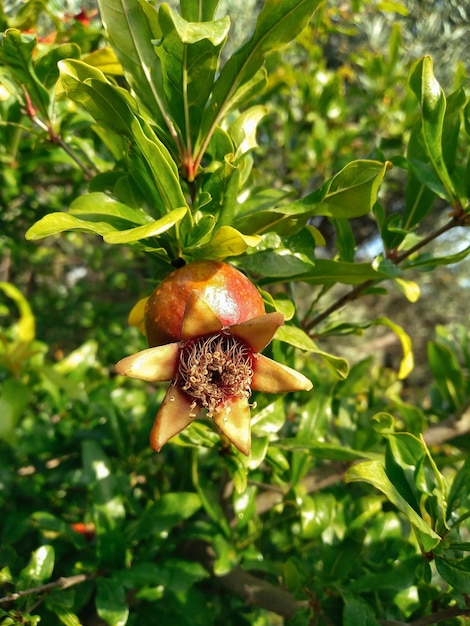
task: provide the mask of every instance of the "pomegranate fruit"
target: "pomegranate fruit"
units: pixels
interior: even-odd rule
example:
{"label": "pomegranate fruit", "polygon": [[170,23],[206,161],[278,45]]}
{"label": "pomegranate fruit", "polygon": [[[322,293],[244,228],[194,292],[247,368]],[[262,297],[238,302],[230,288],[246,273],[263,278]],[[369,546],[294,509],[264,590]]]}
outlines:
{"label": "pomegranate fruit", "polygon": [[257,289],[244,274],[226,263],[213,261],[195,261],[184,266],[168,275],[152,293],[148,299],[145,308],[145,330],[149,347],[156,346],[180,340],[181,327],[188,299],[191,293],[197,293],[214,311],[224,326],[230,326],[264,314],[265,310],[262,298]]}
{"label": "pomegranate fruit", "polygon": [[284,323],[283,315],[276,312],[266,314],[261,296],[254,285],[240,272],[227,264],[213,261],[197,261],[172,272],[152,293],[145,306],[145,326],[149,348],[121,360],[115,367],[119,374],[154,382],[172,381],[155,419],[150,438],[152,448],[159,451],[166,442],[185,428],[204,410],[226,437],[245,455],[249,455],[251,447],[251,435],[249,398],[252,390],[273,393],[310,389],[313,385],[304,375],[259,353],[269,344],[278,328]]}

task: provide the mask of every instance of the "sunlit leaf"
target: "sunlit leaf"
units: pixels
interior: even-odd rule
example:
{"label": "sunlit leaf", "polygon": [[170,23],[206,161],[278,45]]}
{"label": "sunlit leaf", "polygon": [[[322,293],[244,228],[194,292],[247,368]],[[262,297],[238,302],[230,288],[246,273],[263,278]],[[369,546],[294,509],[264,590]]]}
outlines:
{"label": "sunlit leaf", "polygon": [[430,551],[436,547],[440,541],[440,537],[416,512],[400,494],[388,477],[382,464],[380,461],[367,461],[353,466],[346,473],[345,477],[347,482],[352,482],[363,481],[372,485],[381,491],[405,516],[408,520],[419,532],[424,550]]}
{"label": "sunlit leaf", "polygon": [[454,188],[445,164],[442,149],[442,135],[446,103],[446,99],[443,91],[433,73],[433,65],[431,57],[425,56],[417,61],[411,68],[409,78],[409,85],[420,102],[422,115],[421,120],[421,134],[428,158],[442,182],[448,194],[447,199],[453,203],[455,196]]}

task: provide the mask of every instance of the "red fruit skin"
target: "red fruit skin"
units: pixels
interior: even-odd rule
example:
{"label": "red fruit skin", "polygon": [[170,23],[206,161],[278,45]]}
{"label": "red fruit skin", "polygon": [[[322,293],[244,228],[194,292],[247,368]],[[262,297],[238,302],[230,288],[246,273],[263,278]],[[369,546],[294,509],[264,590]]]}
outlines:
{"label": "red fruit skin", "polygon": [[265,313],[265,307],[260,293],[244,274],[226,263],[214,261],[195,261],[175,270],[163,280],[150,296],[145,307],[145,324],[148,343],[151,347],[179,341],[186,304],[190,294],[195,291],[211,306],[223,324],[227,326],[244,322]]}

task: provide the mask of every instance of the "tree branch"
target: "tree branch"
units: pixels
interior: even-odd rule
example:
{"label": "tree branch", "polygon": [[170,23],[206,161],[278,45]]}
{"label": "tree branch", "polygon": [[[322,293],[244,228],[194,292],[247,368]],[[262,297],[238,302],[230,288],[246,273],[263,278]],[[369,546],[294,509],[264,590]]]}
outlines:
{"label": "tree branch", "polygon": [[15,601],[22,597],[34,594],[38,594],[48,592],[54,589],[66,589],[72,586],[83,583],[84,582],[96,578],[97,574],[93,573],[94,574],[81,574],[68,577],[61,577],[55,581],[27,589],[16,592],[0,598],[0,605]]}
{"label": "tree branch", "polygon": [[[445,224],[422,239],[415,245],[399,254],[395,255],[391,254],[388,258],[393,264],[397,266],[412,255],[443,234],[455,227],[468,225],[468,215],[462,209],[460,212],[453,214],[450,220]],[[321,313],[315,317],[309,322],[304,324],[304,330],[307,332],[311,330],[330,315],[334,312],[340,309],[346,304],[358,298],[367,288],[385,279],[369,279],[357,285],[347,293],[340,297]]]}

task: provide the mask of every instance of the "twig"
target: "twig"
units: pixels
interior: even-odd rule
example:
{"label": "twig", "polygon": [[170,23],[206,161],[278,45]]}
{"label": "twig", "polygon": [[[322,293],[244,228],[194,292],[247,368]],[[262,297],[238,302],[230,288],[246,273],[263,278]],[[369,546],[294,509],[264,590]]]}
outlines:
{"label": "twig", "polygon": [[[388,258],[394,265],[398,265],[431,242],[446,232],[457,226],[463,226],[468,224],[468,216],[462,209],[460,212],[453,214],[450,220],[445,224],[422,239],[415,245],[399,254],[395,255],[391,254]],[[367,288],[385,279],[369,279],[357,285],[347,293],[340,297],[321,313],[309,322],[304,324],[304,329],[307,333],[330,315],[341,308],[346,304],[358,298]]]}
{"label": "twig", "polygon": [[38,128],[47,133],[51,142],[59,146],[63,149],[85,174],[87,178],[91,178],[94,176],[94,172],[86,166],[84,162],[79,158],[63,140],[60,136],[54,133],[51,128],[35,115],[30,115],[31,122]]}
{"label": "twig", "polygon": [[16,592],[0,598],[0,604],[4,604],[15,601],[22,597],[34,594],[38,594],[50,591],[54,589],[66,589],[72,586],[83,583],[84,582],[96,578],[97,574],[93,573],[94,574],[81,574],[68,577],[61,577],[55,581],[38,586]]}

